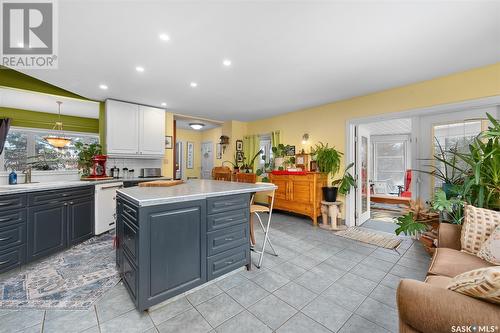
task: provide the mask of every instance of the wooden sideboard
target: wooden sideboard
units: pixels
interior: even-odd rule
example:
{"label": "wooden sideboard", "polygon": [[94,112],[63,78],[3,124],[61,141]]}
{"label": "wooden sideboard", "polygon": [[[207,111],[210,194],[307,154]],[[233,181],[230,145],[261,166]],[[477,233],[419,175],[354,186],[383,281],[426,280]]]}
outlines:
{"label": "wooden sideboard", "polygon": [[321,173],[311,172],[304,175],[276,175],[270,174],[270,181],[278,187],[275,193],[275,200],[274,207],[275,209],[287,211],[305,215],[311,218],[315,227],[317,224],[317,217],[321,215],[322,187],[327,185],[327,175]]}

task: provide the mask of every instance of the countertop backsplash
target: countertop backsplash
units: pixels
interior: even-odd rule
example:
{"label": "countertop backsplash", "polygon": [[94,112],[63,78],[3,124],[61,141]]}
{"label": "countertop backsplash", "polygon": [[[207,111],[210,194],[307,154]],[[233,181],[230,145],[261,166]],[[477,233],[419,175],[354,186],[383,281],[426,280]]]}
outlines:
{"label": "countertop backsplash", "polygon": [[[139,177],[141,168],[162,168],[162,159],[136,159],[114,158],[109,158],[106,164],[107,174],[111,175],[109,170],[115,166],[120,169],[120,177],[123,177],[122,170],[123,168],[134,169],[134,177]],[[77,170],[64,170],[42,171],[32,170],[32,182],[45,182],[76,181],[80,179],[80,176]],[[0,172],[0,185],[8,185],[8,178],[10,172]],[[19,184],[24,182],[24,174],[20,171],[16,171],[18,177],[17,179]]]}

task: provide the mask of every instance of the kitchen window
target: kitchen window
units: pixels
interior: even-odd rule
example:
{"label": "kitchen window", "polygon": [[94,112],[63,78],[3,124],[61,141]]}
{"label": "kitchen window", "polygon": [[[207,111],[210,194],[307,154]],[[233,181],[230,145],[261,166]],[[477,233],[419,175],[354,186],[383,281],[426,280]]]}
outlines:
{"label": "kitchen window", "polygon": [[75,142],[82,142],[90,144],[99,142],[99,138],[98,134],[89,133],[65,132],[65,136],[73,140],[66,148],[58,149],[53,147],[44,140],[43,137],[54,133],[49,130],[42,130],[27,128],[15,127],[11,127],[6,139],[3,153],[0,156],[0,170],[5,171],[9,171],[13,170],[20,171],[24,170],[28,164],[32,166],[33,170],[41,170],[45,171],[56,170],[77,170],[77,152],[74,145]]}
{"label": "kitchen window", "polygon": [[388,186],[395,192],[397,187],[398,186],[404,185],[404,179],[406,170],[409,169],[409,135],[381,135],[379,136],[371,136],[373,156],[373,177],[375,181],[386,181]]}

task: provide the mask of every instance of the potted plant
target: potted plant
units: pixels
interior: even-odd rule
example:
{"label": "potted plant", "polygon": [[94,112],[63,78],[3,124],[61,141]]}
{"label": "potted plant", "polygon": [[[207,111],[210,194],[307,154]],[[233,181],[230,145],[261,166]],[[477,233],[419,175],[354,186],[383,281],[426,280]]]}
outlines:
{"label": "potted plant", "polygon": [[274,165],[276,170],[284,170],[284,167],[286,155],[287,152],[290,147],[290,145],[279,144],[275,147],[272,147],[272,149],[274,160]]}
{"label": "potted plant", "polygon": [[[253,156],[249,163],[246,163],[244,162],[242,167],[241,168],[247,173],[252,173],[254,164],[256,158],[263,153],[263,150],[261,149]],[[248,160],[246,159],[248,158],[244,157],[244,161]]]}
{"label": "potted plant", "polygon": [[[321,142],[314,147],[313,152],[319,171],[328,175],[334,176],[338,172],[340,168],[341,158],[343,154],[339,151],[334,148],[324,144]],[[337,198],[338,187],[332,186],[327,186],[322,188],[324,200],[330,202],[335,202]]]}
{"label": "potted plant", "polygon": [[350,172],[348,170],[354,166],[354,163],[350,163],[344,170],[344,172],[343,176],[339,179],[333,180],[332,182],[332,186],[337,186],[338,188],[338,193],[344,195],[348,194],[350,191],[352,187],[356,188],[356,182],[354,178]]}
{"label": "potted plant", "polygon": [[88,144],[80,142],[76,142],[75,145],[76,150],[78,150],[78,167],[82,175],[82,177],[86,177],[90,175],[91,170],[93,163],[92,158],[97,155],[102,155],[102,146],[96,143]]}

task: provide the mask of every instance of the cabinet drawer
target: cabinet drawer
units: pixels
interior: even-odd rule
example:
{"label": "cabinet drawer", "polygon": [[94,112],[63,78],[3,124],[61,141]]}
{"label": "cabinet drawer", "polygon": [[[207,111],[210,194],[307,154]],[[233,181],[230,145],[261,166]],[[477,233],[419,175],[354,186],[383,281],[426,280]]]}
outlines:
{"label": "cabinet drawer", "polygon": [[208,258],[207,260],[208,268],[208,280],[210,280],[227,273],[247,264],[249,260],[250,253],[248,244],[238,248],[232,249],[227,251]]}
{"label": "cabinet drawer", "polygon": [[207,219],[207,227],[208,231],[212,231],[217,230],[236,225],[244,223],[248,223],[249,217],[249,213],[248,209],[242,209],[238,210],[225,212],[208,216]]}
{"label": "cabinet drawer", "polygon": [[[0,212],[4,211],[8,211],[9,213],[13,210],[16,209],[25,208],[26,206],[27,199],[26,194],[21,194],[23,195],[12,195],[0,196]],[[2,214],[0,214],[1,218]]]}
{"label": "cabinet drawer", "polygon": [[0,212],[0,228],[2,228],[6,226],[14,224],[23,223],[26,221],[26,211],[27,210],[23,209],[21,210]]}
{"label": "cabinet drawer", "polygon": [[26,223],[22,223],[20,224],[12,225],[4,228],[0,228],[0,251],[9,249],[13,247],[25,244],[26,240]]}
{"label": "cabinet drawer", "polygon": [[127,254],[131,257],[134,262],[137,262],[138,254],[138,249],[139,249],[138,245],[139,237],[138,231],[132,224],[127,221],[127,219],[123,219],[123,243],[122,243],[124,250],[128,252]]}
{"label": "cabinet drawer", "polygon": [[138,221],[138,212],[137,207],[134,206],[124,201],[122,203],[122,214],[131,222],[135,225],[137,226],[138,224],[137,219]]}
{"label": "cabinet drawer", "polygon": [[241,224],[236,226],[208,233],[207,241],[208,249],[208,256],[214,255],[236,247],[248,244],[249,240],[248,235],[248,226],[245,224]]}
{"label": "cabinet drawer", "polygon": [[214,214],[229,211],[248,208],[249,207],[250,195],[248,194],[244,194],[240,195],[232,195],[210,198],[207,199],[207,210],[208,214]]}
{"label": "cabinet drawer", "polygon": [[87,186],[83,187],[80,187],[76,189],[70,189],[56,190],[44,191],[32,193],[28,195],[28,203],[30,206],[39,205],[50,203],[54,203],[68,200],[77,197],[85,196],[89,196],[93,195],[94,190],[94,186]]}
{"label": "cabinet drawer", "polygon": [[127,255],[124,255],[122,276],[125,283],[125,285],[129,290],[134,299],[137,297],[137,271],[134,264],[130,260]]}
{"label": "cabinet drawer", "polygon": [[19,266],[25,262],[26,250],[24,245],[4,251],[0,252],[0,273],[7,271],[11,269]]}

